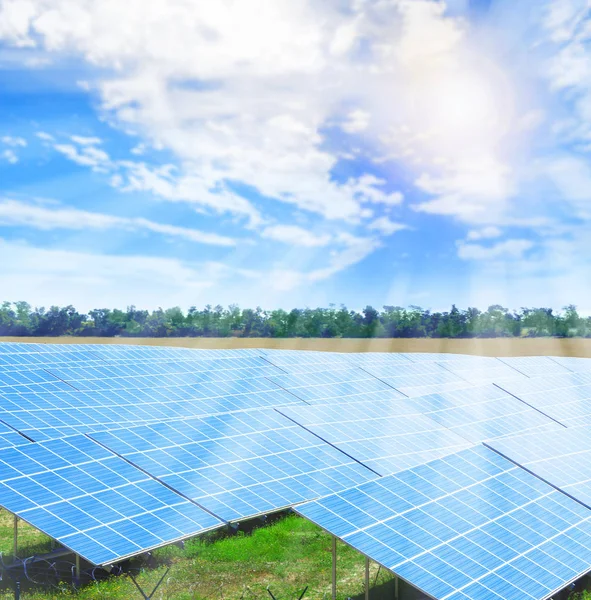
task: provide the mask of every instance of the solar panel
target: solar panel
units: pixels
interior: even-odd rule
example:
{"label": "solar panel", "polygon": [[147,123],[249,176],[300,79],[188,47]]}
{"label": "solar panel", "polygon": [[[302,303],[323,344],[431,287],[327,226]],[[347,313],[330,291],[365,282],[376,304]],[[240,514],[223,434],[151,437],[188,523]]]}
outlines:
{"label": "solar panel", "polygon": [[241,410],[303,402],[295,396],[263,378],[244,381],[221,382],[153,389],[114,390],[106,392],[80,392],[76,391],[47,393],[7,393],[0,396],[0,412],[7,423],[22,432],[35,441],[39,441],[76,434],[155,422]]}
{"label": "solar panel", "polygon": [[19,445],[29,443],[29,440],[22,435],[17,431],[0,420],[0,449]]}
{"label": "solar panel", "polygon": [[407,399],[406,403],[414,407],[416,411],[426,415],[466,439],[475,442],[530,431],[542,432],[565,429],[564,427],[548,416],[493,385],[483,385],[461,390]]}
{"label": "solar panel", "polygon": [[556,362],[570,371],[577,373],[578,372],[587,372],[591,371],[591,359],[587,358],[569,357],[549,357],[555,362]]}
{"label": "solar panel", "polygon": [[391,473],[413,466],[469,446],[467,441],[438,423],[420,414],[415,407],[404,401],[392,401],[349,402],[345,410],[340,405],[295,406],[276,409],[280,412],[380,475]]}
{"label": "solar panel", "polygon": [[75,389],[73,386],[66,383],[50,373],[41,369],[19,371],[17,370],[0,372],[0,393],[7,390],[14,391],[26,391],[35,392],[69,390]]}
{"label": "solar panel", "polygon": [[0,505],[95,565],[107,564],[135,554],[222,526],[221,521],[83,435],[40,444],[36,443],[0,450]]}
{"label": "solar panel", "polygon": [[296,507],[295,511],[317,524],[437,600],[504,600],[545,599],[591,569],[591,511],[487,448],[477,446],[408,470]]}
{"label": "solar panel", "polygon": [[320,363],[328,365],[341,363],[345,366],[350,366],[349,361],[346,354],[342,353],[310,353],[304,351],[300,352],[294,352],[287,354],[280,353],[267,354],[265,359],[272,364],[281,367],[293,367],[299,365],[316,365]]}
{"label": "solar panel", "polygon": [[276,511],[371,479],[375,475],[367,469],[307,431],[273,410],[262,410],[164,423],[155,425],[90,434],[93,438],[147,472],[225,520],[234,521]]}
{"label": "solar panel", "polygon": [[569,374],[561,374],[546,376],[541,376],[520,381],[515,380],[510,382],[504,382],[500,384],[503,388],[511,393],[519,396],[524,393],[532,393],[532,392],[556,390],[591,384],[591,373],[573,373]]}
{"label": "solar panel", "polygon": [[528,357],[507,357],[499,358],[500,361],[510,366],[519,371],[528,377],[545,376],[553,374],[569,373],[568,369],[550,358],[545,356],[540,357],[536,356],[530,356]]}
{"label": "solar panel", "polygon": [[580,502],[591,508],[591,429],[587,427],[579,427],[566,429],[541,436],[526,434],[489,442],[489,446],[512,461],[527,469]]}
{"label": "solar panel", "polygon": [[304,374],[274,376],[267,379],[308,403],[350,402],[356,400],[381,400],[391,398],[401,398],[405,396],[393,389],[387,384],[377,379],[361,369],[327,371]]}
{"label": "solar panel", "polygon": [[557,376],[553,378],[543,378],[543,383],[533,378],[529,386],[523,385],[516,386],[511,383],[504,382],[497,384],[502,388],[507,390],[520,399],[568,427],[591,423],[591,384],[581,384],[579,375]]}
{"label": "solar panel", "polygon": [[479,360],[474,360],[476,356],[469,360],[462,359],[440,363],[442,367],[454,373],[467,381],[474,383],[478,383],[495,382],[500,380],[527,379],[527,376],[514,368],[502,362],[495,358],[483,357]]}
{"label": "solar panel", "polygon": [[283,374],[282,370],[268,364],[263,359],[253,358],[242,358],[240,359],[222,359],[166,364],[159,363],[134,365],[110,366],[73,369],[50,369],[51,373],[70,384],[78,390],[93,391],[121,389],[142,389],[196,384],[211,381],[228,381],[261,377]]}
{"label": "solar panel", "polygon": [[479,359],[482,357],[476,356],[472,357],[471,355],[450,353],[420,353],[418,352],[414,353],[401,353],[401,355],[409,359],[411,362],[448,361],[460,359],[464,359],[468,360],[472,358]]}

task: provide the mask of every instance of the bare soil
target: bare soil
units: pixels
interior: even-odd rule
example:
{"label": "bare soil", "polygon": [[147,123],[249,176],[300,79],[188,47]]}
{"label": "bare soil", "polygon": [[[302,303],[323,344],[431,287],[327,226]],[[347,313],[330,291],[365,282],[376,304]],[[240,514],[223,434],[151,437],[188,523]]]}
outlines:
{"label": "bare soil", "polygon": [[131,344],[211,349],[234,348],[270,348],[327,351],[338,352],[423,352],[456,353],[489,356],[538,356],[543,355],[560,356],[591,357],[591,339],[577,338],[572,339],[550,338],[445,339],[334,339],[300,338],[279,339],[271,338],[115,338],[81,337],[0,337],[0,342],[20,342],[70,344]]}

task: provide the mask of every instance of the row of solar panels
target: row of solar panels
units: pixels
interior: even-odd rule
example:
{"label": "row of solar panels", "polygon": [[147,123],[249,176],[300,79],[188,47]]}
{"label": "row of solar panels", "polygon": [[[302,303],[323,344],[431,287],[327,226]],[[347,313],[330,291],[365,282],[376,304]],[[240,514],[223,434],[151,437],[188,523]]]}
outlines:
{"label": "row of solar panels", "polygon": [[[0,463],[13,471],[0,471],[1,497],[12,504],[8,508],[96,564],[110,562],[236,520],[290,506],[362,483],[381,475],[411,468],[470,447],[472,443],[529,429],[538,432],[565,431],[558,414],[567,403],[553,402],[546,389],[558,389],[571,408],[566,418],[588,418],[588,375],[571,373],[587,363],[560,363],[559,359],[528,359],[515,366],[493,359],[442,356],[378,355],[331,355],[266,351],[264,366],[253,353],[228,361],[203,357],[213,371],[201,370],[193,358],[188,372],[179,360],[152,363],[153,371],[125,375],[120,371],[88,369],[88,378],[76,379],[83,371],[63,370],[69,388],[43,392],[31,390],[32,385],[58,385],[48,372],[20,372],[29,379],[0,387],[0,411],[12,418],[21,409],[20,424],[39,439],[55,438],[77,430],[73,426],[52,427],[43,419],[56,418],[63,424],[74,416],[88,434],[0,451]],[[472,388],[466,377],[484,368],[501,369],[502,381],[511,394],[491,385]],[[207,383],[154,386],[155,378],[172,374],[205,375]],[[80,392],[73,388],[81,381],[110,382],[117,378],[129,378],[137,385]],[[294,375],[264,373],[246,382],[239,379],[243,369],[290,369]],[[271,409],[236,413],[236,408],[254,408],[264,393]],[[24,441],[11,428],[0,434],[6,445]],[[217,416],[187,419],[189,406]],[[450,388],[460,391],[418,397],[421,391]],[[540,371],[563,373],[543,380],[527,377]],[[117,430],[123,419],[116,414],[127,411],[131,428]],[[111,430],[96,416],[112,410]],[[39,416],[47,427],[29,427]],[[331,371],[318,374],[319,365]]]}

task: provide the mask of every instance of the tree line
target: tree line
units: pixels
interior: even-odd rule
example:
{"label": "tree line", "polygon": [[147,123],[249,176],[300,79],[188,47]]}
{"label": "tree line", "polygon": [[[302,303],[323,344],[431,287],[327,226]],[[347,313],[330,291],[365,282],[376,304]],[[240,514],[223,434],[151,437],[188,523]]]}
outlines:
{"label": "tree line", "polygon": [[186,312],[178,307],[149,311],[130,306],[125,310],[104,308],[91,310],[86,314],[78,312],[73,306],[42,308],[34,308],[26,302],[3,302],[0,308],[0,336],[55,336],[74,335],[78,336],[179,337],[197,336],[216,337],[246,337],[395,338],[543,337],[591,337],[591,317],[580,316],[575,306],[571,305],[556,313],[550,308],[522,308],[516,311],[494,304],[484,311],[474,308],[458,309],[454,304],[449,311],[441,312],[426,310],[420,307],[383,306],[381,310],[368,305],[362,310],[350,310],[346,306],[284,310],[242,309],[236,305],[226,307],[208,305],[201,310],[193,306]]}

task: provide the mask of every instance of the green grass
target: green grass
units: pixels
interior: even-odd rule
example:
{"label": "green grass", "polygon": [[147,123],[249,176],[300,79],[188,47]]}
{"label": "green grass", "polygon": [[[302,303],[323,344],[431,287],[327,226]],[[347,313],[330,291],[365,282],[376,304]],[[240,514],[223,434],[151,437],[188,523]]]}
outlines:
{"label": "green grass", "polygon": [[[187,541],[184,551],[177,547],[166,547],[155,552],[156,566],[150,569],[143,568],[136,579],[149,592],[170,565],[170,572],[154,600],[249,600],[271,598],[266,591],[268,585],[278,600],[296,600],[305,587],[310,586],[304,598],[308,600],[329,600],[331,593],[331,537],[314,525],[294,515],[288,515],[272,524],[254,529],[251,534],[212,535]],[[65,585],[63,591],[52,589],[27,590],[22,596],[23,600],[64,600],[75,595],[80,600],[128,600],[141,597],[129,577],[113,577],[100,583],[91,583],[75,593]],[[364,578],[364,557],[342,543],[337,544],[338,598],[342,600],[362,594]],[[8,527],[4,515],[0,514],[0,550],[10,553],[12,546],[12,526]],[[41,547],[48,539],[28,527],[26,538],[31,548]],[[389,580],[391,575],[381,570],[377,578],[378,585]],[[5,590],[0,593],[0,600],[13,600],[12,592]],[[371,564],[372,586],[377,574],[377,565]]]}
{"label": "green grass", "polygon": [[[48,552],[51,548],[51,539],[36,529],[19,520],[18,529],[18,552],[20,556],[30,556],[34,554]],[[13,516],[9,513],[0,509],[0,552],[9,558],[13,556],[13,541],[14,523]]]}

